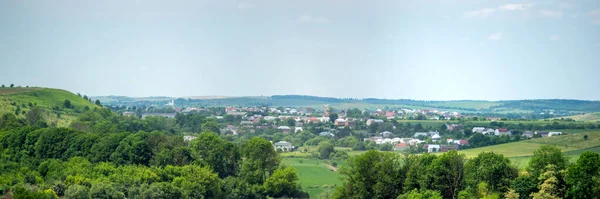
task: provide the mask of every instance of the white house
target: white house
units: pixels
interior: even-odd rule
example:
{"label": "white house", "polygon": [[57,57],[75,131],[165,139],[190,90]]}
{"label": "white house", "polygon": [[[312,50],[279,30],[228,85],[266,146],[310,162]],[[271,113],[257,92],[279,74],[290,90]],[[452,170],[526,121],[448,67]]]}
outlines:
{"label": "white house", "polygon": [[549,132],[548,134],[548,138],[549,137],[557,135],[562,135],[562,132]]}
{"label": "white house", "polygon": [[437,135],[439,134],[434,134],[431,138],[433,142],[437,142],[441,140],[441,136]]}
{"label": "white house", "polygon": [[295,133],[297,133],[303,131],[303,127],[295,127]]}
{"label": "white house", "polygon": [[287,126],[280,126],[279,125],[278,130],[280,130],[284,133],[289,133],[291,130],[291,128]]}
{"label": "white house", "polygon": [[484,133],[482,132],[486,129],[483,127],[474,127],[472,130],[473,133]]}
{"label": "white house", "polygon": [[384,122],[383,120],[377,119],[369,119],[368,121],[367,119],[366,125],[368,125],[368,126],[375,123],[379,124],[383,124]]}
{"label": "white house", "polygon": [[429,144],[427,149],[429,153],[438,152],[439,152],[441,147],[439,146],[441,145],[433,145]]}
{"label": "white house", "polygon": [[294,150],[294,146],[290,143],[285,141],[282,141],[278,142],[274,144],[275,150],[280,151],[292,151]]}

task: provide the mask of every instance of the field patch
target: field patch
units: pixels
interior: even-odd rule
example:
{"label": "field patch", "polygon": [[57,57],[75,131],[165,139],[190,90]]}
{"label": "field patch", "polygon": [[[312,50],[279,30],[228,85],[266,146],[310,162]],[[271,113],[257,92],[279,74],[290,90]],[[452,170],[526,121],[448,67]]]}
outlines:
{"label": "field patch", "polygon": [[[284,157],[281,162],[285,165],[290,166],[296,169],[302,189],[308,192],[311,198],[317,198],[322,193],[326,191],[332,191],[335,186],[341,186],[342,184],[341,175],[338,171],[334,171],[328,167],[329,163],[325,160],[312,159],[306,158],[298,158]],[[345,165],[345,162],[335,162],[339,165],[335,168],[340,168],[340,165]]]}

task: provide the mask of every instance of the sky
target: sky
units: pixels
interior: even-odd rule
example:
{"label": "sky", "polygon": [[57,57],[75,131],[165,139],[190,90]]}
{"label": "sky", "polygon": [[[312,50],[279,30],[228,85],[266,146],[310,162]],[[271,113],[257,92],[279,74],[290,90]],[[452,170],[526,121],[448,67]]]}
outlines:
{"label": "sky", "polygon": [[59,88],[92,96],[116,95],[133,96],[250,96],[294,94],[336,97],[438,100],[586,99],[600,101],[600,0],[540,0],[506,1],[494,0],[255,0],[168,0],[105,0],[101,1],[75,0],[1,0],[0,5],[0,83]]}

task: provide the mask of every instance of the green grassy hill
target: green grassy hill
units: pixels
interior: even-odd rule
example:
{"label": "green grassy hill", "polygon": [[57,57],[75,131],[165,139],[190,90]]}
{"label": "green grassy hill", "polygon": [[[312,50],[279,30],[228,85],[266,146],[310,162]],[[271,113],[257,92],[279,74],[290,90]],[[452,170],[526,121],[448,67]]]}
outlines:
{"label": "green grassy hill", "polygon": [[600,112],[595,112],[593,113],[589,113],[576,115],[563,117],[556,118],[554,119],[566,118],[564,119],[570,118],[576,121],[593,122],[600,122]]}
{"label": "green grassy hill", "polygon": [[[512,160],[515,165],[523,169],[527,164],[534,151],[541,147],[543,145],[552,145],[560,148],[567,157],[570,157],[571,161],[576,161],[580,154],[586,151],[600,152],[600,132],[590,132],[588,133],[582,133],[550,137],[546,138],[540,138],[517,142],[478,148],[465,150],[461,150],[460,153],[464,153],[469,158],[477,156],[480,152],[493,152],[502,154]],[[588,139],[584,141],[584,135],[588,135]]]}
{"label": "green grassy hill", "polygon": [[[58,89],[46,88],[0,88],[0,114],[9,113],[15,114],[18,105],[20,110],[17,116],[23,118],[26,112],[36,106],[44,109],[46,121],[50,123],[56,123],[57,126],[66,126],[80,113],[84,111],[84,107],[88,107],[91,109],[98,107],[94,104],[68,91]],[[74,108],[65,108],[65,100],[69,100]]]}

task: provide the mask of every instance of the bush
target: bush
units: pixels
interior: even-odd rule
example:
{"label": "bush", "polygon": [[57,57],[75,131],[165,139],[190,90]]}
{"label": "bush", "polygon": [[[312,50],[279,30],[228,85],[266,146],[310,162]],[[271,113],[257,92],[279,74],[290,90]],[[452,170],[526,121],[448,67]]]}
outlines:
{"label": "bush", "polygon": [[71,185],[65,192],[65,198],[68,199],[74,199],[87,198],[89,194],[89,188],[81,185]]}

